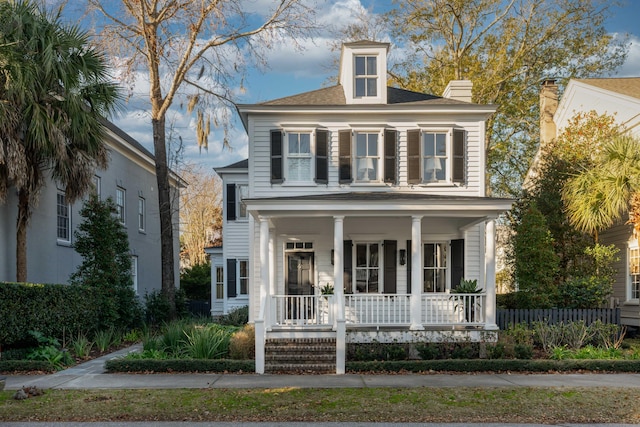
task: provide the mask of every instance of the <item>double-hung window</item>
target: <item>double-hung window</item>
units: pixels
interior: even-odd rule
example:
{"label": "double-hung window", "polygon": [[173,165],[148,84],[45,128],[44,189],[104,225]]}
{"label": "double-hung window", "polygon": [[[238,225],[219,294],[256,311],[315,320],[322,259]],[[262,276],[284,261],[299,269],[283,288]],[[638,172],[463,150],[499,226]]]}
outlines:
{"label": "double-hung window", "polygon": [[146,221],[145,217],[146,205],[145,199],[143,197],[139,197],[138,202],[138,230],[142,232],[146,231],[145,230],[145,225]]}
{"label": "double-hung window", "polygon": [[408,184],[433,183],[463,183],[465,176],[465,142],[466,136],[465,131],[459,129],[439,130],[421,130],[417,129],[407,131],[407,158]]}
{"label": "double-hung window", "polygon": [[93,179],[93,190],[98,198],[99,200],[101,197],[101,178],[98,176],[94,176]]}
{"label": "double-hung window", "polygon": [[138,257],[136,256],[131,256],[131,273],[133,289],[136,295],[138,295]]}
{"label": "double-hung window", "polygon": [[238,277],[239,287],[238,291],[239,295],[248,295],[249,269],[248,267],[249,263],[247,260],[239,260],[238,265],[239,269],[238,270]]}
{"label": "double-hung window", "polygon": [[312,140],[312,132],[286,132],[287,139],[286,168],[286,174],[285,178],[289,181],[294,182],[311,182],[314,175],[313,171]]}
{"label": "double-hung window", "polygon": [[356,174],[356,182],[376,182],[380,181],[380,174],[381,164],[380,159],[379,134],[375,133],[357,132],[355,136],[355,159],[354,163]]}
{"label": "double-hung window", "polygon": [[356,292],[361,293],[379,293],[380,264],[379,262],[380,248],[380,243],[357,243],[355,246],[355,266],[356,288]]}
{"label": "double-hung window", "polygon": [[374,97],[378,96],[377,91],[378,76],[377,63],[377,56],[355,56],[355,98],[370,97]]}
{"label": "double-hung window", "polygon": [[245,200],[248,198],[248,184],[237,184],[233,183],[231,184],[227,184],[226,193],[226,215],[227,221],[234,221],[240,219],[247,219],[247,212]]}
{"label": "double-hung window", "polygon": [[58,190],[57,195],[57,241],[63,243],[71,243],[71,211],[69,203],[67,203],[66,196],[64,190]]}
{"label": "double-hung window", "polygon": [[423,292],[445,292],[446,288],[447,268],[447,245],[444,243],[425,243],[423,249],[424,259],[423,288]]}
{"label": "double-hung window", "polygon": [[627,295],[627,300],[631,300],[640,301],[640,251],[637,240],[629,247],[628,254],[629,252],[629,281]]}
{"label": "double-hung window", "polygon": [[126,216],[126,190],[122,188],[118,187],[116,190],[116,215],[118,219],[121,224],[125,224]]}

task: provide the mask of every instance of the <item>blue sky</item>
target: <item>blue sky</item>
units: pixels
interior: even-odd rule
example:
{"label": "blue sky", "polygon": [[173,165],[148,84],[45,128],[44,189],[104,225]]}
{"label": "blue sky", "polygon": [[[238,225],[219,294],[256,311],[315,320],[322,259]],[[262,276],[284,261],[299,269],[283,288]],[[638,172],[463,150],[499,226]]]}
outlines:
{"label": "blue sky", "polygon": [[[338,53],[331,51],[330,44],[334,41],[333,36],[329,31],[324,31],[313,41],[303,39],[304,51],[296,51],[289,45],[281,45],[268,55],[269,69],[263,71],[251,70],[245,82],[245,91],[239,99],[239,103],[254,103],[321,88],[336,71],[331,66]],[[229,135],[231,149],[223,148],[221,131],[214,129],[209,137],[209,151],[200,153],[195,142],[195,118],[175,108],[168,116],[176,131],[183,138],[185,149],[183,157],[186,162],[201,165],[207,168],[223,166],[247,158],[247,136],[235,112]],[[623,6],[614,9],[615,15],[607,21],[606,28],[611,33],[629,33],[631,44],[628,60],[619,72],[617,76],[640,76],[640,0],[624,0]],[[152,151],[152,139],[150,119],[145,110],[148,96],[147,85],[143,77],[134,87],[134,95],[119,117],[113,118],[113,122]],[[359,9],[363,8],[378,13],[387,8],[390,2],[383,0],[319,0],[318,15],[327,25],[332,24],[340,25],[355,20]]]}

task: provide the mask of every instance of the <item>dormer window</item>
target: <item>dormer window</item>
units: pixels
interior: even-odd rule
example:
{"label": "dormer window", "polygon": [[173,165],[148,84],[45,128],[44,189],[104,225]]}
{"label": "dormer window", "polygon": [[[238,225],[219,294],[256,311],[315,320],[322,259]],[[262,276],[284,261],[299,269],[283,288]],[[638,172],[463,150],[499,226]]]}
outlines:
{"label": "dormer window", "polygon": [[374,97],[378,96],[377,91],[378,72],[377,67],[377,56],[355,56],[355,97]]}

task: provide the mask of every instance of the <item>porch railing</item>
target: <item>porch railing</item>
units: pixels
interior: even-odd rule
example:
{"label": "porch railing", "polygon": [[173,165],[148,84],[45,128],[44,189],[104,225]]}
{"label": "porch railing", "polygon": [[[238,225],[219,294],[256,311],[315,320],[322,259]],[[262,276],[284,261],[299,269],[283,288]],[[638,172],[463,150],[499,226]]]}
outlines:
{"label": "porch railing", "polygon": [[[345,316],[346,326],[407,326],[411,324],[411,294],[349,294],[344,296]],[[485,308],[486,294],[433,293],[421,295],[421,323],[426,326],[459,325],[470,325],[477,326],[485,323]],[[274,326],[334,326],[334,295],[271,295],[271,310]]]}
{"label": "porch railing", "polygon": [[437,293],[439,294],[423,294],[421,299],[422,307],[422,321],[423,325],[477,325],[485,323],[485,306],[486,294]]}
{"label": "porch railing", "polygon": [[384,295],[362,294],[345,295],[345,318],[347,325],[352,324],[367,326],[402,325],[406,325],[410,324],[410,295],[404,294]]}
{"label": "porch railing", "polygon": [[334,322],[333,295],[276,295],[271,297],[273,310],[275,317],[275,324],[281,326],[333,326]]}

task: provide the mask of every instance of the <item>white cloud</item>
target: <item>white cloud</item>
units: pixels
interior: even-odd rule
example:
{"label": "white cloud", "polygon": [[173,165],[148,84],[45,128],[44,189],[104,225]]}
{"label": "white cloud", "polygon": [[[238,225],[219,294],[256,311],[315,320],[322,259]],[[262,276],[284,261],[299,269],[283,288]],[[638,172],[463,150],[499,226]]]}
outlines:
{"label": "white cloud", "polygon": [[617,77],[640,77],[640,37],[633,35],[629,36],[630,45],[628,55],[626,61],[620,69],[616,74]]}

